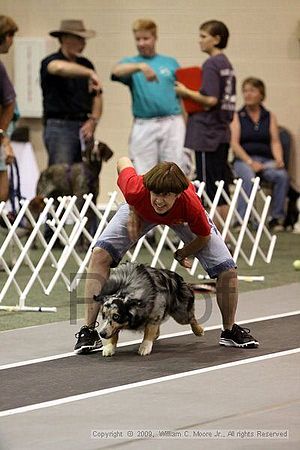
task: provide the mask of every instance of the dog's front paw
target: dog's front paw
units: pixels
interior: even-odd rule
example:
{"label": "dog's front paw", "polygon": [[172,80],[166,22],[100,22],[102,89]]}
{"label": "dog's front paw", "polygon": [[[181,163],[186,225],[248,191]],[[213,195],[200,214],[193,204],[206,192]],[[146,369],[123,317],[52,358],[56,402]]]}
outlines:
{"label": "dog's front paw", "polygon": [[107,357],[113,356],[115,354],[116,348],[117,347],[112,344],[108,344],[104,346],[102,350],[102,356]]}
{"label": "dog's front paw", "polygon": [[139,347],[138,354],[142,356],[144,356],[150,354],[152,350],[153,342],[149,340],[144,340],[140,345]]}

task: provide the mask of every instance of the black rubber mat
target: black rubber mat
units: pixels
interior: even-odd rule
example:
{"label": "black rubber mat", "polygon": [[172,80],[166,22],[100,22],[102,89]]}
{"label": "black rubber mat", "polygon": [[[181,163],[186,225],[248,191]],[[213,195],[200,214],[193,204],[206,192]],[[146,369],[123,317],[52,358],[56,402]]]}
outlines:
{"label": "black rubber mat", "polygon": [[240,360],[253,357],[291,349],[298,347],[300,343],[300,315],[252,323],[245,325],[251,329],[251,334],[260,341],[260,347],[256,349],[241,349],[219,346],[218,342],[220,334],[219,330],[207,331],[203,337],[188,335],[165,339],[155,342],[151,356],[142,357],[137,354],[138,344],[119,348],[114,356],[110,358],[103,358],[100,352],[87,355],[79,355],[0,371],[0,385],[2,386],[0,398],[0,411],[5,410],[103,389],[151,379]]}

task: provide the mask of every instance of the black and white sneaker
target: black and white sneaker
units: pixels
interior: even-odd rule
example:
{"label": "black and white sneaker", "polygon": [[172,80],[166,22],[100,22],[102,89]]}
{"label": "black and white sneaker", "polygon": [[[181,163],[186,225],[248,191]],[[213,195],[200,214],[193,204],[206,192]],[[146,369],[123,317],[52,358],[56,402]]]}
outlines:
{"label": "black and white sneaker", "polygon": [[250,330],[246,328],[242,328],[240,325],[234,324],[231,331],[227,329],[222,331],[219,343],[221,345],[233,347],[248,348],[255,348],[259,346],[259,342],[252,336],[250,334]]}
{"label": "black and white sneaker", "polygon": [[84,354],[88,353],[92,351],[97,351],[101,349],[103,347],[102,342],[98,333],[95,329],[91,329],[86,326],[83,326],[78,333],[75,334],[76,339],[77,337],[77,342],[74,348],[74,353],[79,354]]}

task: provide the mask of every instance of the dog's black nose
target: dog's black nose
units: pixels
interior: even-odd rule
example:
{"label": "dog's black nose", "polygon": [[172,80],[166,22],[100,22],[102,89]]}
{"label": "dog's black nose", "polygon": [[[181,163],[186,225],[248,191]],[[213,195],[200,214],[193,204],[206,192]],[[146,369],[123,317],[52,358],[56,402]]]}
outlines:
{"label": "dog's black nose", "polygon": [[105,339],[107,335],[106,331],[102,331],[98,334],[100,334],[100,337]]}

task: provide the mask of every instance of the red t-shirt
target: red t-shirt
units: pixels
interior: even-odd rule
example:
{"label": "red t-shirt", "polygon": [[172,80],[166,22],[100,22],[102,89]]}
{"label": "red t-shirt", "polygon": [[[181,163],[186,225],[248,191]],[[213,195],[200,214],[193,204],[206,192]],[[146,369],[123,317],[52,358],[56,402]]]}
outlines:
{"label": "red t-shirt", "polygon": [[150,197],[150,191],[144,187],[142,175],[137,175],[134,168],[128,167],[121,171],[118,178],[118,185],[122,192],[128,204],[133,207],[138,215],[145,220],[155,224],[173,225],[183,223],[187,223],[192,231],[197,235],[202,236],[208,236],[211,231],[211,226],[208,221],[206,213],[196,192],[194,186],[190,183],[187,189],[176,200],[172,208],[164,215],[157,214],[151,204]]}

